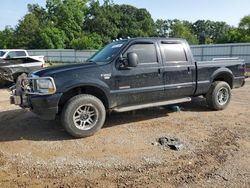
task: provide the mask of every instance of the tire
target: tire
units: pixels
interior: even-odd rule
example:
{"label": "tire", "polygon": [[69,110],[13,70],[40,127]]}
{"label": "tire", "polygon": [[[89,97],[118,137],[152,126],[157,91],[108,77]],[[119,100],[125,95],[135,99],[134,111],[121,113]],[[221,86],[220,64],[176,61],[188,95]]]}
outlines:
{"label": "tire", "polygon": [[81,94],[76,96],[72,98],[67,102],[63,108],[61,116],[61,120],[62,124],[68,133],[73,136],[79,138],[91,136],[97,132],[104,124],[106,117],[106,112],[105,108],[103,104],[99,99],[94,96],[85,94]]}
{"label": "tire", "polygon": [[231,89],[227,82],[221,81],[215,81],[211,86],[207,94],[206,95],[206,100],[209,107],[213,110],[222,110],[226,108],[230,102],[231,98]]}

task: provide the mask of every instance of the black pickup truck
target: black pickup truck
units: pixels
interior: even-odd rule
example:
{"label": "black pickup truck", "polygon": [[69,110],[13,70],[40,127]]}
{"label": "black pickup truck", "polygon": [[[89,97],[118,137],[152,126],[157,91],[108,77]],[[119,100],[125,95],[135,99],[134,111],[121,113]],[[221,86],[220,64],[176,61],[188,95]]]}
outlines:
{"label": "black pickup truck", "polygon": [[244,73],[245,62],[236,58],[222,59],[214,59],[213,61],[201,62],[195,62],[188,44],[185,40],[179,39],[155,38],[136,38],[116,41],[108,45],[88,59],[86,63],[47,68],[40,71],[34,72],[26,78],[23,77],[18,79],[17,84],[10,99],[12,104],[19,105],[24,108],[29,108],[43,119],[52,120],[59,116],[64,127],[70,134],[76,137],[83,137],[92,135],[102,127],[105,121],[106,113],[110,111],[122,112],[151,107],[191,101],[191,97],[203,95],[205,97],[210,108],[214,110],[222,110],[229,104],[231,97],[231,89],[243,86],[245,82]]}

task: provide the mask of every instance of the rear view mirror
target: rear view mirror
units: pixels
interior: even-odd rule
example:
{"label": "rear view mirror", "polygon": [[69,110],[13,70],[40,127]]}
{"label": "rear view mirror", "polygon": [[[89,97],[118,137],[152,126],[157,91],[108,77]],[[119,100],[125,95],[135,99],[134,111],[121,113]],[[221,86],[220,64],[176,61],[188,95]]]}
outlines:
{"label": "rear view mirror", "polygon": [[128,67],[136,67],[137,66],[139,61],[138,56],[136,53],[132,52],[131,52],[127,54],[128,63]]}

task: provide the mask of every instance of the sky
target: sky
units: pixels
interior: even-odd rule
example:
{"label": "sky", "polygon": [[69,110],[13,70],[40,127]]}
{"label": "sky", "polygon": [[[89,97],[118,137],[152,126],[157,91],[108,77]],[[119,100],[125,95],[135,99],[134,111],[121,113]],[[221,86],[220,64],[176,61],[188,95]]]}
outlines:
{"label": "sky", "polygon": [[[154,20],[159,19],[174,19],[187,20],[193,22],[200,19],[216,21],[224,21],[233,26],[237,26],[241,18],[245,16],[250,14],[250,0],[208,0],[204,1],[198,0],[136,0],[112,0],[118,4],[129,4],[137,7],[138,8],[146,8],[151,14]],[[27,4],[30,3],[32,4],[37,3],[42,6],[46,6],[45,5],[46,0],[1,0],[0,13],[0,30],[4,29],[6,25],[11,25],[9,26],[15,27],[20,19],[27,13]]]}

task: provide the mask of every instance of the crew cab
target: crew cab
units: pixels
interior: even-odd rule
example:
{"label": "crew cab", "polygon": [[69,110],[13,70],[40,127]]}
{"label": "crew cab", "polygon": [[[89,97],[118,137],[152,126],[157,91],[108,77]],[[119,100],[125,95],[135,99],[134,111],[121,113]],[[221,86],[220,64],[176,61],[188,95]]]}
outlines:
{"label": "crew cab", "polygon": [[12,104],[19,105],[24,108],[29,108],[43,119],[52,120],[59,116],[63,125],[68,132],[75,137],[83,137],[92,135],[102,127],[105,121],[106,113],[110,111],[122,112],[151,107],[186,102],[191,100],[191,97],[200,96],[204,96],[210,109],[215,110],[222,110],[227,107],[231,99],[231,89],[243,86],[245,82],[244,71],[245,62],[237,58],[221,59],[215,59],[211,61],[201,62],[196,62],[193,57],[188,43],[182,39],[154,38],[134,38],[115,41],[105,47],[88,59],[86,63],[66,65],[57,67],[47,68],[30,74],[27,78],[24,76],[18,79],[16,86],[10,99]]}
{"label": "crew cab", "polygon": [[29,56],[28,52],[26,50],[18,49],[3,49],[5,50],[0,50],[0,81],[16,82],[17,77],[23,73],[29,74],[30,72],[38,70],[44,67],[45,63],[44,58],[44,56]]}

